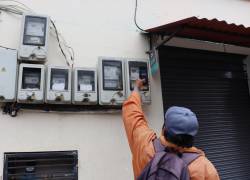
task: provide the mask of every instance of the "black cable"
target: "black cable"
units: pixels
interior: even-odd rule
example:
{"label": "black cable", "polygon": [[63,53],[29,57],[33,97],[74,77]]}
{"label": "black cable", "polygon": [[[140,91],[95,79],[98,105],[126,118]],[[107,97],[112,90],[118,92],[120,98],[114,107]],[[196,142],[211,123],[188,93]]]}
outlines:
{"label": "black cable", "polygon": [[69,48],[71,51],[72,55],[71,56],[71,60],[74,61],[75,57],[74,49],[71,47],[66,45],[68,49]]}
{"label": "black cable", "polygon": [[148,32],[140,27],[137,23],[137,14],[138,4],[138,0],[135,0],[135,7],[134,18],[134,22],[137,28],[142,31],[146,33],[148,33]]}
{"label": "black cable", "polygon": [[0,47],[8,50],[8,49],[13,50],[18,50],[16,49],[7,47],[0,45]]}
{"label": "black cable", "polygon": [[66,55],[61,46],[61,44],[59,38],[58,32],[56,27],[53,21],[51,19],[51,22],[55,30],[58,43],[60,49],[65,59],[68,66],[70,66],[70,65],[67,59]]}

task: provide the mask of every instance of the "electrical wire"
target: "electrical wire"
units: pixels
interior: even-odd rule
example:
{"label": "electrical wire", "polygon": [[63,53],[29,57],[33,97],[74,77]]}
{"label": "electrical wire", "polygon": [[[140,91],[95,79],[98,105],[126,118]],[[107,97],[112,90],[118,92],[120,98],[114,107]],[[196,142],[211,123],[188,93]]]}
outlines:
{"label": "electrical wire", "polygon": [[66,49],[68,52],[70,56],[70,58],[73,64],[74,64],[73,60],[74,61],[75,54],[74,53],[74,49],[72,47],[68,46],[68,45],[63,36],[58,32],[58,34],[63,43],[63,44],[66,48]]}
{"label": "electrical wire", "polygon": [[18,15],[22,15],[23,13],[23,11],[15,7],[8,5],[0,5],[0,10],[3,11],[7,13],[12,13]]}
{"label": "electrical wire", "polygon": [[[33,10],[23,3],[20,2],[16,0],[0,0],[0,2],[13,2],[18,4],[24,7],[27,11],[34,12]],[[19,7],[20,7],[20,6],[19,5]]]}
{"label": "electrical wire", "polygon": [[134,22],[137,28],[143,32],[148,33],[145,29],[143,29],[138,25],[137,20],[137,16],[138,4],[138,0],[135,0],[135,7],[134,18]]}
{"label": "electrical wire", "polygon": [[3,48],[9,50],[7,49],[12,50],[18,50],[16,49],[7,47],[0,45],[0,48]]}
{"label": "electrical wire", "polygon": [[58,43],[60,49],[66,61],[67,65],[70,65],[67,59],[66,55],[63,50],[60,42],[58,33],[57,29],[53,20],[51,20],[51,22],[54,28],[56,35],[56,36]]}
{"label": "electrical wire", "polygon": [[[61,50],[61,52],[63,55],[66,61],[66,64],[69,66],[71,66],[67,58],[66,54],[63,49],[61,43],[59,36],[59,34],[56,26],[53,20],[51,20],[51,22],[54,28],[56,35],[56,36],[60,50]],[[74,60],[72,55],[71,57],[72,65],[73,67],[73,60]]]}

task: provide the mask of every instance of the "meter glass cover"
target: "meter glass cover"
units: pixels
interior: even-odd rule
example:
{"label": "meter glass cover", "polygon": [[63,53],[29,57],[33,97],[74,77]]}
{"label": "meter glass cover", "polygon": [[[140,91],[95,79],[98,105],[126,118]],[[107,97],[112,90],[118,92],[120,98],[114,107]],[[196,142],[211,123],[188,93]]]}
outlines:
{"label": "meter glass cover", "polygon": [[24,35],[23,43],[26,45],[38,45],[42,46],[45,45],[46,27],[47,19],[44,17],[40,17],[26,16],[25,20]]}
{"label": "meter glass cover", "polygon": [[39,90],[40,89],[41,73],[41,69],[39,68],[29,68],[25,67],[23,68],[22,83],[22,89],[35,89]]}
{"label": "meter glass cover", "polygon": [[51,69],[50,87],[51,90],[58,91],[63,91],[68,90],[68,70],[64,69]]}
{"label": "meter glass cover", "polygon": [[122,70],[122,63],[118,61],[103,61],[103,89],[106,90],[122,90],[123,88]]}
{"label": "meter glass cover", "polygon": [[82,70],[78,70],[77,79],[78,91],[85,91],[83,92],[95,91],[95,76],[94,71],[88,71]]}
{"label": "meter glass cover", "polygon": [[149,89],[148,76],[148,72],[147,63],[141,62],[129,62],[129,68],[130,84],[130,90],[132,91],[134,88],[135,81],[138,79],[144,79],[144,83],[143,86],[142,91],[148,91]]}

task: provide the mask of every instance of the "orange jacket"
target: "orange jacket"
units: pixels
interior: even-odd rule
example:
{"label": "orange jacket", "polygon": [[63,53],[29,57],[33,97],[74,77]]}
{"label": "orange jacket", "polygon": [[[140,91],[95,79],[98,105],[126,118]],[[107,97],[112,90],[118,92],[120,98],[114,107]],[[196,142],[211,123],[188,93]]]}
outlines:
{"label": "orange jacket", "polygon": [[[132,154],[132,161],[134,173],[135,180],[140,174],[149,161],[154,157],[155,151],[153,145],[153,139],[157,138],[155,132],[149,128],[147,121],[141,107],[141,99],[139,93],[134,91],[130,96],[126,102],[124,102],[122,111],[124,124],[129,144]],[[194,147],[190,148],[180,148],[169,142],[165,140],[164,136],[160,136],[160,140],[163,145],[177,148],[181,151],[186,152],[198,152],[203,154],[195,160],[188,166],[191,180],[220,180],[219,176],[215,168],[211,162],[206,158],[204,153],[200,150]]]}

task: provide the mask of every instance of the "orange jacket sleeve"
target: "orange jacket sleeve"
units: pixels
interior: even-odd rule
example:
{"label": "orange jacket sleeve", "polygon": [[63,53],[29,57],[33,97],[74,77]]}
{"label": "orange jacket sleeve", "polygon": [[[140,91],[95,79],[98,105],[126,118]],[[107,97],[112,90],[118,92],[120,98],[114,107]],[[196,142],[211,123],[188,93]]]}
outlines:
{"label": "orange jacket sleeve", "polygon": [[123,116],[123,120],[127,136],[130,148],[132,153],[133,159],[133,166],[135,177],[135,178],[139,176],[141,172],[146,165],[152,158],[155,152],[154,153],[153,141],[156,137],[156,135],[154,131],[150,129],[147,122],[141,106],[141,99],[139,93],[134,91],[130,96],[127,101],[124,102],[122,112]]}

